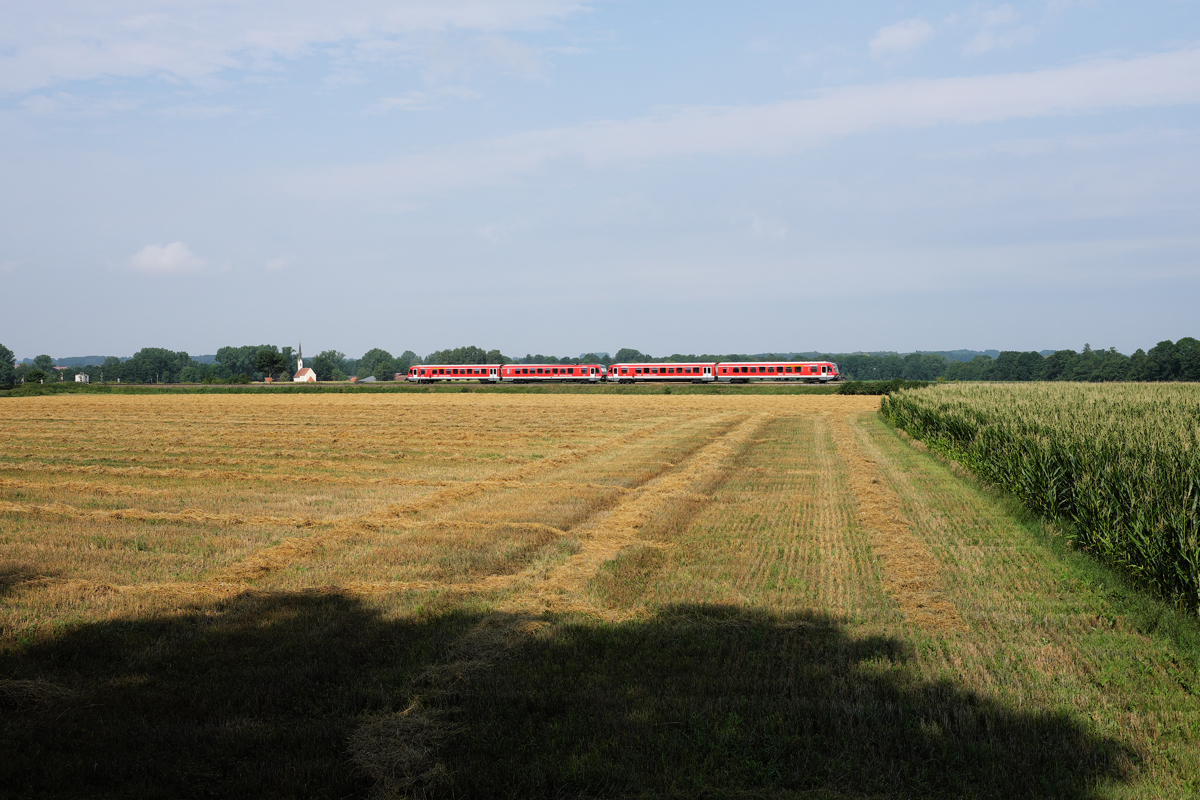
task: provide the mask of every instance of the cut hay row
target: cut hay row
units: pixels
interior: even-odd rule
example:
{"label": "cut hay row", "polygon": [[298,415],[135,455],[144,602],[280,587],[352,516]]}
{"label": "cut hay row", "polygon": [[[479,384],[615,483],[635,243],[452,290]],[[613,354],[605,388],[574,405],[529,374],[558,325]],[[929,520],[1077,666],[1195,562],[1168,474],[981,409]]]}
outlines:
{"label": "cut hay row", "polygon": [[[462,479],[423,479],[392,476],[370,477],[318,474],[286,474],[221,470],[153,469],[142,467],[68,466],[32,462],[10,467],[16,471],[52,474],[103,475],[130,478],[152,478],[177,479],[192,482],[229,482],[290,483],[311,485],[320,484],[373,487],[402,486],[436,488],[461,486],[480,482]],[[47,488],[64,489],[74,492],[99,494],[160,493],[167,491],[94,482],[53,481],[54,483],[25,481],[0,477],[0,488],[43,489]],[[535,483],[546,488],[624,490],[623,487],[596,483],[575,483],[563,481],[532,481],[522,478],[505,478],[490,483],[515,485],[523,483]]]}

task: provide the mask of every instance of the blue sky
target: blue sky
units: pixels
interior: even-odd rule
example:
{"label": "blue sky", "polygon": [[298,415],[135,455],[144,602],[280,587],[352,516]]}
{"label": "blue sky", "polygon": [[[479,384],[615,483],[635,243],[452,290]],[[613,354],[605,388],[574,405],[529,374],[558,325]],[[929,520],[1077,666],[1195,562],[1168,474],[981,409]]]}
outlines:
{"label": "blue sky", "polygon": [[647,3],[570,0],[262,1],[4,2],[0,63],[0,278],[6,297],[0,340],[20,356],[130,353],[147,345],[207,354],[226,344],[306,342],[306,349],[417,351],[473,344],[515,355],[637,348],[650,353],[889,349],[1149,347],[1160,340],[1200,335],[1200,6],[1197,2],[829,3]]}

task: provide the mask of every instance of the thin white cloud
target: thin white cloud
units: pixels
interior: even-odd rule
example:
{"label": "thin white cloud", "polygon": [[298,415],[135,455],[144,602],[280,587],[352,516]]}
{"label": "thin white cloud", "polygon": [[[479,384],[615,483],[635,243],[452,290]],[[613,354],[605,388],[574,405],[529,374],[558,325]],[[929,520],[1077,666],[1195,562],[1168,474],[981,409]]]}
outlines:
{"label": "thin white cloud", "polygon": [[207,265],[207,260],[196,255],[180,240],[163,246],[147,245],[128,261],[128,268],[144,274],[157,276],[196,273],[204,270]]}
{"label": "thin white cloud", "polygon": [[425,92],[417,90],[397,96],[382,98],[367,108],[366,113],[374,115],[380,115],[389,113],[393,111],[412,111],[429,110],[436,108],[436,104],[430,101]]}
{"label": "thin white cloud", "polygon": [[268,271],[280,271],[290,266],[292,262],[292,258],[289,256],[280,256],[267,261],[265,266]]}
{"label": "thin white cloud", "polygon": [[349,166],[298,175],[286,181],[288,190],[319,198],[338,196],[348,199],[436,193],[489,184],[542,170],[551,160],[575,160],[590,166],[701,154],[776,154],[816,145],[840,137],[886,128],[914,129],[944,124],[978,124],[1017,119],[1096,113],[1117,109],[1200,103],[1200,47],[1126,59],[1099,59],[1041,71],[958,78],[926,79],[844,87],[813,98],[753,106],[685,108],[669,115],[528,132],[474,145],[403,156],[387,162]]}
{"label": "thin white cloud", "polygon": [[[278,68],[278,60],[305,56],[323,48],[342,48],[368,59],[388,54],[401,57],[406,51],[402,39],[463,31],[487,35],[540,29],[586,10],[583,0],[344,0],[336,4],[303,0],[262,0],[253,3],[230,0],[115,0],[103,4],[81,0],[43,0],[39,2],[6,4],[0,35],[0,95],[27,92],[63,81],[85,81],[108,77],[131,78],[165,76],[177,81],[203,85],[231,68],[270,72]],[[498,37],[489,41],[495,57],[508,62],[527,58]]]}
{"label": "thin white cloud", "polygon": [[182,104],[161,109],[158,114],[163,117],[175,120],[196,120],[213,119],[226,116],[235,113],[236,109],[230,106],[208,106],[197,104]]}
{"label": "thin white cloud", "polygon": [[761,218],[756,216],[751,222],[750,229],[754,236],[759,238],[778,239],[786,238],[788,233],[788,228],[784,223],[776,219],[766,218]]}
{"label": "thin white cloud", "polygon": [[934,33],[934,28],[922,19],[915,18],[896,23],[881,29],[869,44],[871,56],[877,59],[906,53],[915,49],[929,39]]}
{"label": "thin white cloud", "polygon": [[24,112],[40,117],[75,119],[88,119],[99,118],[114,113],[134,110],[140,106],[139,102],[128,97],[114,96],[99,98],[81,96],[63,92],[49,94],[34,94],[24,98],[18,105]]}
{"label": "thin white cloud", "polygon": [[442,107],[447,99],[469,100],[478,99],[483,96],[469,88],[453,87],[442,87],[428,91],[414,90],[401,95],[381,99],[367,108],[364,113],[375,115],[387,114],[393,111],[415,111],[432,110]]}
{"label": "thin white cloud", "polygon": [[8,261],[0,262],[0,274],[7,274],[15,272],[20,266],[21,262],[17,260],[10,260]]}
{"label": "thin white cloud", "polygon": [[1010,5],[1005,4],[992,8],[975,7],[970,16],[970,22],[978,28],[978,32],[965,44],[964,53],[972,56],[998,49],[1004,49],[1030,43],[1039,35],[1037,29],[1029,25],[1019,25],[1020,19],[1018,12]]}

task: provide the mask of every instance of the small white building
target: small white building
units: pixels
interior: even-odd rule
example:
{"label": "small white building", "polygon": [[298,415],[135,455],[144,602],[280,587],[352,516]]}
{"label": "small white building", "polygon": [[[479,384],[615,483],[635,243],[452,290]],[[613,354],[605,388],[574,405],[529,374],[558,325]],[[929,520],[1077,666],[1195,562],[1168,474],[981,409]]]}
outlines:
{"label": "small white building", "polygon": [[293,377],[293,382],[317,382],[317,377],[314,371],[310,368],[304,367],[302,355],[302,345],[298,349],[298,362],[297,371]]}
{"label": "small white building", "polygon": [[75,374],[74,378],[75,382],[80,383],[89,383],[90,381],[89,375],[85,373],[80,372]]}

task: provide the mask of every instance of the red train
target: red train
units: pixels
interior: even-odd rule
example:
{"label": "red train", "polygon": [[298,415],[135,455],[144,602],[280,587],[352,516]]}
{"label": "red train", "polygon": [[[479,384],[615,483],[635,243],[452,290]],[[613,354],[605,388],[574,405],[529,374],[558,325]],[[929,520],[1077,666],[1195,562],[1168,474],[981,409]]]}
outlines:
{"label": "red train", "polygon": [[841,379],[837,364],[832,362],[724,362],[716,363],[701,362],[697,363],[648,363],[614,364],[609,369],[608,381],[629,384],[642,382],[747,383],[754,381],[790,382],[827,382]]}
{"label": "red train", "polygon": [[748,383],[752,381],[783,382],[828,382],[842,379],[837,364],[832,362],[662,362],[658,363],[622,363],[607,367],[601,364],[515,364],[465,365],[417,365],[408,370],[407,381],[418,383],[431,383],[451,381],[477,381],[484,383],[596,383],[604,381],[628,384],[647,382],[714,383]]}
{"label": "red train", "polygon": [[431,383],[451,381],[474,380],[484,383],[568,383],[600,383],[607,375],[607,367],[601,364],[510,364],[471,365],[422,365],[411,367],[406,380],[418,383]]}

